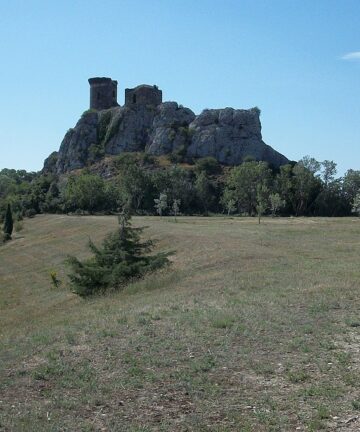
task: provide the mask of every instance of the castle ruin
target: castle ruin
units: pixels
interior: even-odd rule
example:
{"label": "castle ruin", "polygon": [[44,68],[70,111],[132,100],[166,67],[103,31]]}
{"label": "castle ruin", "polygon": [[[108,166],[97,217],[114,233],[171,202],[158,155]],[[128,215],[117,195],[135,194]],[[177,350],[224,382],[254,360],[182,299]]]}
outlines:
{"label": "castle ruin", "polygon": [[62,142],[58,154],[46,160],[43,168],[48,172],[54,170],[59,174],[85,167],[104,156],[111,156],[126,152],[143,152],[154,156],[173,155],[176,160],[187,162],[206,157],[213,157],[222,165],[237,165],[243,162],[249,155],[252,159],[265,161],[277,167],[290,162],[287,158],[263,142],[261,131],[260,112],[259,108],[243,109],[224,108],[206,109],[197,115],[190,109],[175,102],[162,102],[162,92],[158,87],[144,84],[131,89],[125,89],[125,104],[120,106],[117,101],[117,81],[104,77],[89,78],[90,90],[90,110],[85,111],[74,128],[69,129]]}
{"label": "castle ruin", "polygon": [[162,91],[155,85],[152,86],[143,84],[136,87],[132,89],[125,89],[125,106],[144,105],[152,105],[156,106],[162,103]]}
{"label": "castle ruin", "polygon": [[[89,78],[90,90],[90,109],[101,110],[108,109],[119,105],[117,102],[117,81],[110,79],[112,78],[100,77]],[[162,103],[162,92],[155,84],[154,86],[143,84],[131,89],[129,88],[125,89],[125,106],[132,108],[136,108],[138,106],[157,106]]]}

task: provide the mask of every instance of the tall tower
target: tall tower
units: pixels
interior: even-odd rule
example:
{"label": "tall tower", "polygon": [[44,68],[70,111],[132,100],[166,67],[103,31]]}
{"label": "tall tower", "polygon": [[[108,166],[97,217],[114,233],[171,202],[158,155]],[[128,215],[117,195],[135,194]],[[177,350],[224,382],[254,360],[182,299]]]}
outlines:
{"label": "tall tower", "polygon": [[90,89],[90,109],[94,109],[98,110],[107,109],[118,105],[117,100],[117,81],[104,77],[95,77],[89,79]]}

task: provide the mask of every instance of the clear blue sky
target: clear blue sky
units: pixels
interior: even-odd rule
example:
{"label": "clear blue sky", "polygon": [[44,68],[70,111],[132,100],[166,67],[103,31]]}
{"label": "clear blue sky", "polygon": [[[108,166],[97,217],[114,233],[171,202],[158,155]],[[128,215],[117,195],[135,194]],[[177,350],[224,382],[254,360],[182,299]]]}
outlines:
{"label": "clear blue sky", "polygon": [[119,104],[123,103],[124,88],[136,86],[141,83],[156,84],[162,89],[165,100],[175,100],[199,113],[202,109],[223,107],[246,108],[257,106],[262,110],[263,140],[294,161],[308,154],[319,160],[330,159],[337,161],[340,174],[349,168],[360,169],[360,0],[95,0],[38,0],[0,0],[0,147],[0,167],[33,170],[41,169],[44,158],[58,148],[65,132],[74,125],[89,103],[88,77],[108,76],[118,80]]}

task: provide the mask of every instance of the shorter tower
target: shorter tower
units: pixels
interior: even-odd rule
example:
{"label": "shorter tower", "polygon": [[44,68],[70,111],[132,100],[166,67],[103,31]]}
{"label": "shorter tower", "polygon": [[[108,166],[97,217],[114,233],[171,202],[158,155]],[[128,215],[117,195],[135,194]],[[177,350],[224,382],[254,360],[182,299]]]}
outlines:
{"label": "shorter tower", "polygon": [[117,81],[104,77],[95,77],[89,79],[90,89],[90,109],[100,110],[118,106],[117,99]]}
{"label": "shorter tower", "polygon": [[151,105],[156,106],[162,103],[162,92],[155,84],[154,86],[142,84],[132,89],[125,89],[125,105],[129,107],[135,107],[141,105]]}

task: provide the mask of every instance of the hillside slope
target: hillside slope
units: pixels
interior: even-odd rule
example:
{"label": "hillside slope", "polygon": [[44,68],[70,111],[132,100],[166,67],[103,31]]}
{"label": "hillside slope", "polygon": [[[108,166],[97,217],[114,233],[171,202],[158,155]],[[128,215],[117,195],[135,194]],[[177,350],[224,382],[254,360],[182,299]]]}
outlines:
{"label": "hillside slope", "polygon": [[68,292],[64,286],[57,290],[51,287],[49,273],[54,268],[65,283],[63,260],[68,252],[83,257],[87,255],[86,243],[89,236],[97,242],[116,225],[116,217],[69,217],[61,215],[43,216],[25,222],[25,230],[0,249],[0,429],[6,431],[194,431],[270,431],[319,430],[359,430],[360,422],[355,415],[360,405],[359,394],[359,267],[354,257],[360,254],[360,226],[357,219],[266,219],[259,227],[253,218],[180,218],[177,224],[170,218],[135,218],[136,225],[148,225],[147,235],[159,240],[159,249],[176,249],[171,269],[130,285],[124,292],[84,302]]}

